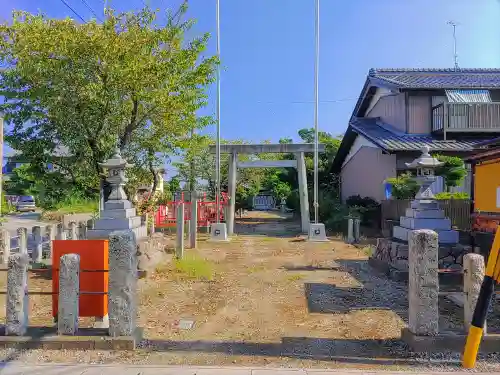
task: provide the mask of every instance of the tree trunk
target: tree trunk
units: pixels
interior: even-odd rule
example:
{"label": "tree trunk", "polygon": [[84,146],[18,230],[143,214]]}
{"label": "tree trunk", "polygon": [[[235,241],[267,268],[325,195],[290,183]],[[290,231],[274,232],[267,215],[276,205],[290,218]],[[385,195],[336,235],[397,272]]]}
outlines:
{"label": "tree trunk", "polygon": [[155,170],[152,162],[149,162],[149,171],[152,173],[153,177],[153,183],[150,195],[149,198],[154,197],[155,192],[156,194],[156,189],[159,183],[158,172]]}

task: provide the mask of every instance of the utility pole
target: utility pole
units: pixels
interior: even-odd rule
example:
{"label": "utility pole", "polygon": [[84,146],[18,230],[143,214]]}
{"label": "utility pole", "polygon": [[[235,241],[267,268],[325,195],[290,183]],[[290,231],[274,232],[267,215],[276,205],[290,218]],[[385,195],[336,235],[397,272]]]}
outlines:
{"label": "utility pole", "polygon": [[2,215],[2,203],[4,195],[3,190],[3,159],[4,137],[4,119],[3,114],[4,113],[0,112],[0,161],[1,159],[0,170],[0,218]]}
{"label": "utility pole", "polygon": [[459,70],[458,60],[457,47],[456,28],[459,25],[454,21],[448,21],[447,24],[452,26],[453,28],[453,40],[454,60],[454,68],[455,70]]}
{"label": "utility pole", "polygon": [[[216,135],[216,185],[215,190],[216,198],[216,224],[220,223],[220,196],[221,192],[220,171],[221,154],[220,147],[220,93],[221,89],[220,78],[220,64],[217,64],[216,73],[217,88],[216,97],[216,128],[217,126]],[[216,0],[216,54],[220,62],[220,0]]]}
{"label": "utility pole", "polygon": [[314,210],[314,220],[315,224],[318,224],[319,218],[318,188],[318,161],[319,135],[318,124],[319,102],[319,14],[320,0],[315,0],[315,52],[314,85],[315,108],[314,111],[314,135],[315,133],[314,142],[314,198],[313,202]]}

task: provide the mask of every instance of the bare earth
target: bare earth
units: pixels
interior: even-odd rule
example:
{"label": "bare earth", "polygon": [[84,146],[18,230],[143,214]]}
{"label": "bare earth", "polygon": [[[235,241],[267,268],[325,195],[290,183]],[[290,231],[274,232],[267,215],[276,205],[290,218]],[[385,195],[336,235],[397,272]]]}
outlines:
{"label": "bare earth", "polygon": [[[365,252],[333,238],[330,243],[309,243],[297,236],[297,223],[276,213],[252,213],[238,222],[235,237],[228,243],[209,243],[201,236],[197,250],[186,249],[186,258],[195,260],[196,275],[188,275],[172,262],[159,267],[154,275],[140,282],[140,310],[139,325],[144,327],[144,339],[139,350],[132,352],[78,352],[37,350],[3,353],[6,357],[30,363],[51,362],[219,365],[326,368],[344,367],[366,369],[412,369],[416,366],[442,370],[457,369],[458,355],[445,354],[417,355],[409,352],[399,338],[407,316],[406,286],[392,282],[369,268]],[[32,296],[31,301],[31,325],[50,324],[50,297]],[[50,290],[50,281],[31,275],[30,290]],[[480,369],[488,371],[500,368],[494,355],[480,363]],[[451,319],[442,319],[441,327],[453,328],[461,317],[455,310]],[[189,330],[179,327],[179,320],[191,320],[195,323]],[[447,303],[443,303],[442,310],[455,309]],[[0,302],[6,304],[2,295]]]}

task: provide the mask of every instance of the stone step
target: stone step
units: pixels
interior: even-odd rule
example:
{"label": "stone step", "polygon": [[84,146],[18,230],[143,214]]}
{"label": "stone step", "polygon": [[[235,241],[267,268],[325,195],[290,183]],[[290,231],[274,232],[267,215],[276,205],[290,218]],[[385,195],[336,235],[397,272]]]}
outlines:
{"label": "stone step", "polygon": [[131,202],[127,200],[120,200],[112,201],[114,200],[110,200],[104,203],[104,210],[115,210],[128,209],[133,208],[133,206]]}
{"label": "stone step", "polygon": [[[115,230],[97,229],[92,229],[87,232],[87,239],[107,239],[109,238],[109,234]],[[147,237],[147,227],[145,226],[141,226],[131,229],[135,234],[137,239],[139,239]],[[120,229],[123,230],[125,229]]]}
{"label": "stone step", "polygon": [[413,200],[409,206],[413,209],[424,209],[435,210],[439,209],[439,205],[437,201],[431,200]]}
{"label": "stone step", "polygon": [[122,219],[134,217],[136,216],[136,209],[134,208],[128,208],[126,209],[117,209],[100,211],[100,218],[104,219],[105,218]]}
{"label": "stone step", "polygon": [[403,227],[414,230],[417,229],[429,229],[438,231],[442,231],[451,230],[451,220],[447,218],[441,219],[427,218],[400,217],[400,226]]}
{"label": "stone step", "polygon": [[134,217],[120,219],[114,218],[102,218],[96,221],[93,229],[100,230],[121,230],[132,229],[141,226],[141,217],[136,216]]}
{"label": "stone step", "polygon": [[437,219],[441,219],[445,218],[445,215],[444,210],[438,209],[419,209],[407,208],[405,212],[405,216],[407,217],[418,218],[426,219],[427,218]]}
{"label": "stone step", "polygon": [[[454,244],[458,243],[459,239],[459,233],[454,230],[437,230],[438,236],[438,242],[441,244]],[[395,226],[393,229],[393,237],[399,240],[408,241],[408,233],[413,230],[399,226]]]}

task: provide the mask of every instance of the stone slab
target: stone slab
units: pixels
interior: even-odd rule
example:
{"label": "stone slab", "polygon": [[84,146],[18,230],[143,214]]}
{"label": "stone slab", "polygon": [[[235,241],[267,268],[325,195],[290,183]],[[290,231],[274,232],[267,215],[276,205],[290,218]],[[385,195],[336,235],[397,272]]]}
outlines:
{"label": "stone slab", "polygon": [[447,218],[441,219],[429,218],[400,217],[400,226],[406,228],[414,230],[424,229],[428,229],[438,231],[447,231],[451,230],[451,220]]}
{"label": "stone slab", "polygon": [[100,211],[100,218],[107,218],[122,219],[134,217],[136,216],[136,209],[134,208],[129,208],[125,209],[109,210]]}
{"label": "stone slab", "polygon": [[98,230],[127,230],[139,227],[143,221],[139,215],[134,217],[124,218],[123,219],[113,218],[102,218],[96,221],[93,229]]}
{"label": "stone slab", "polygon": [[109,201],[105,202],[104,206],[104,210],[113,210],[128,209],[133,208],[133,204],[130,201],[126,200],[111,200],[113,201]]}
{"label": "stone slab", "polygon": [[[460,353],[462,354],[467,336],[465,333],[457,332],[440,332],[438,336],[419,336],[414,334],[407,328],[403,328],[401,334],[402,340],[410,347],[412,351],[419,352],[446,352],[450,351]],[[483,336],[479,350],[479,352],[485,354],[498,352],[500,345],[500,334],[489,334],[484,336]]]}
{"label": "stone slab", "polygon": [[[102,229],[100,230],[93,229],[87,231],[87,239],[109,239],[109,234],[115,230]],[[147,237],[147,227],[144,225],[131,229],[135,234],[137,239],[143,238]]]}
{"label": "stone slab", "polygon": [[405,217],[416,218],[427,219],[431,218],[436,219],[441,219],[445,218],[445,215],[444,210],[436,209],[419,209],[407,208],[405,212]]}
{"label": "stone slab", "polygon": [[415,209],[422,209],[435,210],[439,209],[439,203],[435,201],[429,200],[413,200],[410,204],[410,208]]}
{"label": "stone slab", "polygon": [[[440,244],[454,244],[458,243],[459,235],[458,231],[452,230],[447,230],[443,231],[438,229],[438,240]],[[400,226],[395,226],[393,229],[393,237],[398,240],[408,241],[408,233],[413,229],[404,228]]]}
{"label": "stone slab", "polygon": [[143,328],[136,328],[133,336],[109,337],[107,329],[84,328],[80,328],[75,336],[63,336],[57,335],[56,327],[29,327],[26,335],[20,336],[5,336],[5,332],[4,327],[0,327],[0,348],[4,349],[7,348],[39,349],[54,350],[136,350],[143,337]]}

